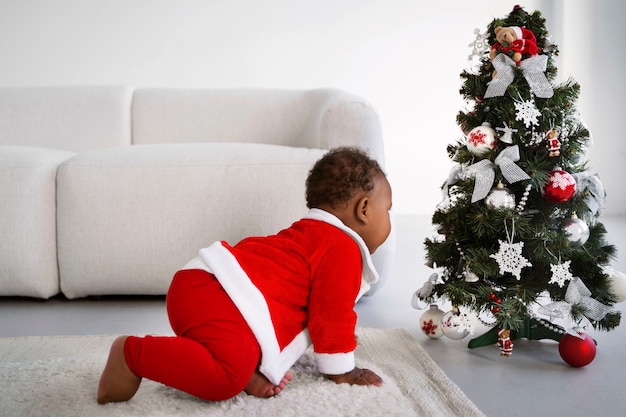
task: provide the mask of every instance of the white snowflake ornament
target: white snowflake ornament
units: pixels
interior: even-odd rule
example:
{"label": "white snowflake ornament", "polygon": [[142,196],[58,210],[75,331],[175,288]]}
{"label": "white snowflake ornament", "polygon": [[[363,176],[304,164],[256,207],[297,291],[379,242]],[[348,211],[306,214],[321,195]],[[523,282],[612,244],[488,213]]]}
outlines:
{"label": "white snowflake ornament", "polygon": [[474,29],[475,38],[472,43],[469,44],[468,47],[472,47],[472,51],[468,57],[468,61],[471,61],[475,57],[479,58],[486,54],[490,49],[490,45],[488,42],[489,33],[482,33],[479,28]]}
{"label": "white snowflake ornament", "polygon": [[538,117],[542,115],[535,105],[534,101],[530,100],[526,101],[519,101],[514,104],[516,111],[516,118],[515,120],[524,122],[526,128],[530,128],[532,126],[536,126],[539,124]]}
{"label": "white snowflake ornament", "polygon": [[531,267],[532,265],[522,254],[524,242],[512,243],[499,240],[500,246],[498,252],[489,256],[497,261],[499,268],[499,273],[502,274],[508,272],[514,275],[518,281],[521,279],[521,271],[523,267]]}
{"label": "white snowflake ornament", "polygon": [[558,284],[561,289],[564,285],[565,281],[573,279],[573,276],[569,270],[571,261],[569,260],[565,262],[557,265],[551,265],[552,277],[549,283],[554,283]]}

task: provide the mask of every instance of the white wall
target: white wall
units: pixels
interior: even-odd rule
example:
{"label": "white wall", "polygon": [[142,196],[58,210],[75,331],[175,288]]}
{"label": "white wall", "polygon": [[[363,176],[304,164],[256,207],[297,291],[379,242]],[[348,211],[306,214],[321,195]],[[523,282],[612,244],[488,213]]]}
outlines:
{"label": "white wall", "polygon": [[[150,86],[219,88],[236,87],[299,88],[338,87],[366,97],[376,107],[382,120],[386,143],[387,169],[394,191],[394,206],[397,213],[431,214],[440,199],[440,186],[451,168],[445,149],[461,135],[454,118],[463,107],[459,94],[461,71],[468,67],[469,43],[473,40],[475,27],[484,30],[492,18],[506,15],[518,1],[486,0],[476,2],[440,0],[427,7],[419,0],[175,0],[0,0],[0,86],[88,84],[125,84],[137,87]],[[573,41],[568,52],[560,33],[553,33],[554,41],[559,44],[567,66],[583,85],[588,82],[594,88],[584,89],[580,107],[598,143],[606,149],[593,155],[609,193],[607,212],[625,212],[620,181],[610,179],[613,172],[624,178],[624,145],[619,133],[625,98],[609,95],[617,82],[624,84],[618,70],[603,69],[601,76],[592,57],[593,44]],[[569,33],[559,22],[579,10],[561,0],[554,2],[536,0],[522,4],[530,11],[545,5],[549,31],[554,18],[557,30],[575,39],[592,37],[586,25],[577,24],[577,33]],[[597,13],[595,23],[611,17],[616,25],[623,12],[610,16],[609,0],[592,2]],[[623,58],[623,31],[607,40]]]}
{"label": "white wall", "polygon": [[626,33],[623,26],[626,13],[626,2],[606,0],[597,1],[575,0],[560,0],[555,3],[555,14],[561,17],[563,28],[559,69],[563,70],[564,74],[571,74],[581,84],[581,94],[578,103],[578,109],[593,136],[593,144],[586,155],[590,165],[598,174],[604,185],[608,195],[606,209],[607,214],[626,214],[626,188],[623,182],[626,178],[626,138],[624,127],[626,123],[626,81],[625,77],[626,59]]}

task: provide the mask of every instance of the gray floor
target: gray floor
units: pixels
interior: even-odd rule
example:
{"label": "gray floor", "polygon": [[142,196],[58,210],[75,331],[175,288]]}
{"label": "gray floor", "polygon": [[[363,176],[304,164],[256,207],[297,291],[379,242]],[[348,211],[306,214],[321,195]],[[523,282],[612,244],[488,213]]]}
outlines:
{"label": "gray floor", "polygon": [[[456,341],[447,338],[431,339],[422,334],[418,324],[422,311],[414,310],[410,305],[411,294],[422,285],[432,271],[424,266],[423,238],[432,234],[429,217],[398,216],[396,220],[398,243],[398,255],[391,280],[374,297],[365,299],[357,305],[360,326],[386,328],[402,327],[409,329],[421,345],[444,371],[487,416],[610,416],[623,415],[626,407],[626,324],[611,332],[588,332],[598,341],[597,356],[591,364],[583,368],[570,368],[560,359],[556,342],[517,340],[511,358],[501,358],[497,347],[489,346],[471,350],[467,348],[468,338]],[[162,298],[81,300],[60,300],[38,301],[9,298],[0,298],[0,336],[100,334],[170,333]],[[612,266],[626,273],[626,217],[601,219],[608,229],[608,242],[617,246],[621,256]],[[626,302],[616,305],[622,311]],[[441,309],[449,307],[442,303]]]}

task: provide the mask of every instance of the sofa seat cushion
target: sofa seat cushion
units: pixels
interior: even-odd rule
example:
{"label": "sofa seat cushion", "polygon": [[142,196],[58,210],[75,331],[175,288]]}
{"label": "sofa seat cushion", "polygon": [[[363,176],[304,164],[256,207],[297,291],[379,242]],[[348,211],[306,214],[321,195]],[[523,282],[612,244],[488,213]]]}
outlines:
{"label": "sofa seat cushion", "polygon": [[288,226],[307,212],[304,195],[305,179],[314,162],[324,154],[325,150],[249,143],[196,143],[178,144],[139,145],[80,153],[60,166],[57,180],[58,194],[58,254],[61,290],[69,298],[109,294],[165,294],[174,273],[197,254],[199,250],[217,240],[224,240],[234,243],[247,236],[272,234]]}
{"label": "sofa seat cushion", "polygon": [[69,152],[32,147],[0,146],[0,211],[2,215],[0,219],[0,296],[27,296],[39,298],[48,298],[59,293],[59,280],[57,264],[56,225],[56,199],[55,182],[58,165],[75,154]]}

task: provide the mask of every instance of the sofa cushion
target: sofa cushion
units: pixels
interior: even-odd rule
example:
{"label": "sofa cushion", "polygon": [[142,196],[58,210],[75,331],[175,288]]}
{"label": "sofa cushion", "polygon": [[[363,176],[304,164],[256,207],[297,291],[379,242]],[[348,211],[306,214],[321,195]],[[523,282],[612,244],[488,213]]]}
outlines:
{"label": "sofa cushion", "polygon": [[224,240],[235,243],[245,236],[272,234],[288,226],[307,212],[304,195],[305,179],[313,163],[323,155],[324,150],[259,144],[219,143],[140,145],[81,153],[67,161],[60,167],[58,177],[58,251],[61,291],[70,298],[107,294],[165,294],[174,273],[197,254],[198,250],[217,240]]}
{"label": "sofa cushion", "polygon": [[77,152],[121,145],[131,145],[131,115],[132,89],[120,86],[85,87],[79,86],[64,86],[62,87],[0,88],[0,145],[13,145],[43,147]]}
{"label": "sofa cushion", "polygon": [[14,295],[47,298],[59,293],[55,218],[56,206],[55,180],[58,166],[74,153],[48,149],[10,146],[0,146],[0,214],[0,291],[0,295],[9,296]]}

